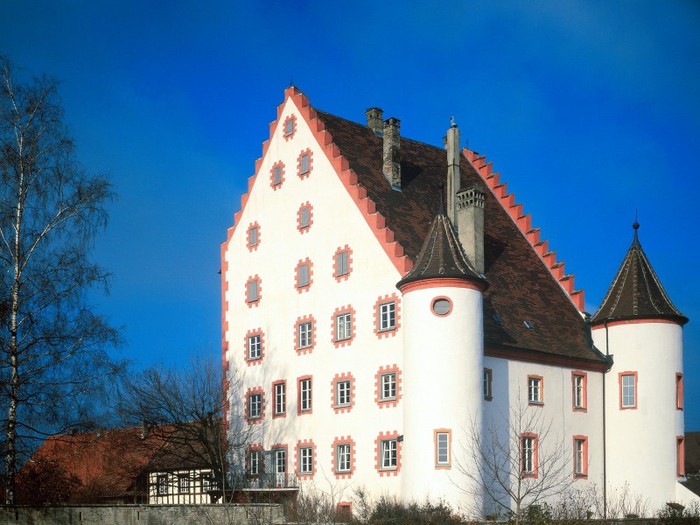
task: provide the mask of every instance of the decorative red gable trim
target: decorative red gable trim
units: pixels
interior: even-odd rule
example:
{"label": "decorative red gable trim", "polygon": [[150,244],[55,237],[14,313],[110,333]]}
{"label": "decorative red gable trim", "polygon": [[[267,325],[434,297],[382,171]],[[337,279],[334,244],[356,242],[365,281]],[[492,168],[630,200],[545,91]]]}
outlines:
{"label": "decorative red gable trim", "polygon": [[507,192],[507,184],[501,182],[499,174],[492,171],[492,163],[486,161],[486,157],[464,147],[463,154],[472,165],[501,205],[541,259],[551,274],[557,281],[579,311],[584,312],[584,291],[574,289],[574,276],[565,272],[564,263],[556,261],[556,253],[549,250],[548,241],[540,239],[540,229],[532,227],[530,214],[524,214],[523,204],[516,204],[514,194]]}

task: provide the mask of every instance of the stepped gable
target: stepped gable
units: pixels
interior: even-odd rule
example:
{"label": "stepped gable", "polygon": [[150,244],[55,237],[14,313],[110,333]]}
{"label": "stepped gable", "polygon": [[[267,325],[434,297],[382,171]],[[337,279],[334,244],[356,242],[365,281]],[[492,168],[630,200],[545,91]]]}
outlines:
{"label": "stepped gable", "polygon": [[635,222],[634,227],[634,239],[599,309],[591,320],[592,326],[613,321],[625,321],[649,319],[663,319],[675,322],[681,325],[685,324],[688,320],[673,304],[668,296],[642,248],[638,238],[638,232],[639,224]]}
{"label": "stepped gable", "polygon": [[[549,267],[496,195],[491,190],[485,196],[485,275],[489,285],[484,294],[484,334],[487,354],[508,356],[522,350],[533,356],[568,358],[600,367],[605,358],[593,347],[588,327],[573,302]],[[447,174],[447,158],[443,149],[401,137],[400,150],[402,183],[400,191],[393,190],[382,173],[382,141],[369,127],[317,110],[317,117],[324,123],[333,143],[341,152],[379,214],[386,218],[386,225],[407,256],[415,261],[427,236],[435,211],[439,209],[439,190]],[[461,163],[461,187],[466,188],[485,181],[471,161]]]}
{"label": "stepped gable", "polygon": [[469,262],[465,253],[455,234],[453,226],[449,220],[443,213],[439,213],[433,220],[427,237],[412,269],[406,276],[396,284],[400,290],[404,285],[417,281],[427,279],[442,279],[453,278],[472,281],[482,288],[487,287],[484,279],[478,275]]}

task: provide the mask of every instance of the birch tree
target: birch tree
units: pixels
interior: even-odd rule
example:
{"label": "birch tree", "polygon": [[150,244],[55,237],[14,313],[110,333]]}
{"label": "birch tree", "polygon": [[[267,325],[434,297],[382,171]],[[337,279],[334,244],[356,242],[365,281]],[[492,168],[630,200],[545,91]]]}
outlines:
{"label": "birch tree", "polygon": [[2,272],[0,287],[0,406],[5,462],[6,504],[15,504],[15,476],[19,457],[31,445],[30,440],[66,430],[85,414],[91,396],[109,370],[109,360],[105,348],[117,342],[118,333],[88,307],[86,295],[94,286],[106,286],[107,273],[88,259],[94,237],[107,223],[106,203],[114,196],[106,178],[90,175],[77,163],[74,146],[64,127],[56,80],[43,77],[21,81],[7,58],[0,56],[0,261]]}

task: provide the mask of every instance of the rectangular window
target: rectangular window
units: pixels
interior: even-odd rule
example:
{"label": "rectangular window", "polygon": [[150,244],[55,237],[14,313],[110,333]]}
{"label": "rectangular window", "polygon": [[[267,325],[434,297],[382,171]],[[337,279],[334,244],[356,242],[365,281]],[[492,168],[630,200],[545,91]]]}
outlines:
{"label": "rectangular window", "polygon": [[262,405],[262,394],[249,394],[248,401],[248,417],[252,419],[261,417]]}
{"label": "rectangular window", "polygon": [[449,431],[435,431],[435,466],[442,467],[450,466],[451,460],[450,456],[451,434]]}
{"label": "rectangular window", "polygon": [[676,407],[679,411],[683,409],[683,399],[684,395],[683,380],[683,373],[676,373]]}
{"label": "rectangular window", "polygon": [[588,462],[587,458],[588,454],[587,447],[587,438],[583,436],[575,436],[573,444],[574,452],[574,477],[578,478],[587,477],[587,466]]}
{"label": "rectangular window", "polygon": [[541,376],[528,376],[528,400],[529,404],[543,404],[543,380]]}
{"label": "rectangular window", "polygon": [[259,450],[251,450],[249,453],[249,475],[254,476],[259,475],[261,470],[261,455],[263,453]]}
{"label": "rectangular window", "polygon": [[620,373],[620,403],[622,409],[636,408],[637,404],[636,391],[636,387],[637,377],[636,373]]}
{"label": "rectangular window", "polygon": [[285,414],[286,410],[286,382],[279,382],[274,384],[274,415],[281,415]]}
{"label": "rectangular window", "polygon": [[258,282],[257,280],[252,280],[247,282],[247,296],[248,302],[254,302],[259,299]]}
{"label": "rectangular window", "polygon": [[189,493],[190,489],[190,480],[189,475],[185,474],[184,475],[180,474],[182,475],[178,475],[178,489],[180,494],[184,494]]}
{"label": "rectangular window", "polygon": [[274,466],[276,474],[282,474],[286,473],[286,449],[280,448],[274,450]]}
{"label": "rectangular window", "polygon": [[483,373],[483,391],[484,399],[488,401],[492,400],[493,396],[492,385],[492,369],[484,368]]}
{"label": "rectangular window", "polygon": [[381,400],[388,400],[396,398],[396,373],[388,373],[381,376]]}
{"label": "rectangular window", "polygon": [[251,227],[249,231],[249,246],[256,246],[258,243],[258,228],[256,227]]}
{"label": "rectangular window", "polygon": [[392,439],[390,440],[385,440],[381,442],[381,469],[397,469],[397,439]]}
{"label": "rectangular window", "polygon": [[339,444],[336,449],[336,472],[349,472],[351,469],[351,444]]}
{"label": "rectangular window", "polygon": [[342,251],[336,254],[336,276],[340,276],[348,274],[349,268],[349,253],[346,251]]}
{"label": "rectangular window", "polygon": [[261,334],[255,334],[248,337],[248,358],[252,360],[261,358]]}
{"label": "rectangular window", "polygon": [[572,375],[572,403],[574,410],[585,410],[587,407],[587,377],[585,373],[574,372]]}
{"label": "rectangular window", "polygon": [[201,480],[202,492],[205,493],[209,492],[212,488],[212,473],[210,472],[205,472],[201,474]]}
{"label": "rectangular window", "polygon": [[346,340],[351,338],[352,332],[352,322],[350,313],[344,313],[336,316],[336,341]]}
{"label": "rectangular window", "polygon": [[351,384],[349,380],[344,381],[338,381],[336,384],[336,406],[345,406],[349,405],[351,401],[350,397],[351,389]]}
{"label": "rectangular window", "polygon": [[300,474],[313,474],[313,449],[310,447],[299,448],[299,464]]}
{"label": "rectangular window", "polygon": [[306,207],[302,207],[300,213],[300,227],[303,228],[308,228],[310,225],[310,208]]}
{"label": "rectangular window", "polygon": [[523,477],[531,477],[536,475],[537,463],[536,450],[537,444],[537,440],[535,436],[526,435],[521,437],[521,469]]}
{"label": "rectangular window", "polygon": [[290,117],[285,121],[284,126],[284,136],[289,136],[293,134],[294,130],[294,125],[295,123],[293,118]]}
{"label": "rectangular window", "polygon": [[677,452],[677,476],[684,477],[685,475],[685,459],[684,440],[684,436],[679,436],[675,439],[677,440],[676,446]]}
{"label": "rectangular window", "polygon": [[301,323],[298,326],[298,348],[306,348],[312,346],[312,321]]}
{"label": "rectangular window", "polygon": [[396,326],[396,306],[395,302],[388,302],[380,305],[379,310],[379,327],[380,331],[393,330]]}
{"label": "rectangular window", "polygon": [[273,185],[277,185],[281,184],[282,180],[282,170],[281,166],[277,165],[279,166],[274,166],[273,171]]}
{"label": "rectangular window", "polygon": [[309,377],[309,379],[303,379],[299,381],[299,394],[300,398],[299,403],[299,408],[300,412],[311,411],[312,407],[312,381]]}
{"label": "rectangular window", "polygon": [[300,168],[300,172],[303,174],[309,172],[309,155],[304,153],[301,157]]}
{"label": "rectangular window", "polygon": [[297,279],[298,287],[302,287],[309,286],[309,264],[303,264],[298,267],[297,272]]}
{"label": "rectangular window", "polygon": [[157,475],[156,494],[160,496],[161,495],[168,495],[168,478],[167,474]]}

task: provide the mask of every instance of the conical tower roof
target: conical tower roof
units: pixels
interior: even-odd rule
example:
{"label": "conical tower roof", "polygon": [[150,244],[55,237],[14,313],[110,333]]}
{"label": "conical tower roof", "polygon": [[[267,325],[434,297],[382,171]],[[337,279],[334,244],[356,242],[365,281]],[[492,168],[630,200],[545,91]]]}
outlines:
{"label": "conical tower roof", "polygon": [[409,283],[420,280],[438,278],[456,278],[475,282],[485,289],[487,284],[484,278],[477,273],[469,261],[455,233],[452,223],[444,213],[440,212],[435,217],[432,222],[427,236],[412,268],[396,286],[400,288]]}
{"label": "conical tower roof", "polygon": [[614,279],[600,308],[591,319],[591,325],[600,324],[606,321],[643,319],[667,319],[683,325],[689,320],[674,306],[653,269],[639,242],[638,235],[639,224],[635,222],[633,226],[634,230],[634,239]]}

